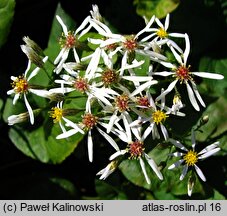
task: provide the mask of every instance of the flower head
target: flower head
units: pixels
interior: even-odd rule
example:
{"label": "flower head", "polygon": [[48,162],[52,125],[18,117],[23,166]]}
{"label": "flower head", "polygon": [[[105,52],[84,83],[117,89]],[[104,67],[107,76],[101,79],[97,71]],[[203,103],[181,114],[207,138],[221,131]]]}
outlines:
{"label": "flower head", "polygon": [[[206,179],[202,171],[198,166],[197,163],[202,160],[211,156],[220,151],[219,142],[216,142],[210,145],[209,145],[202,150],[198,152],[195,149],[196,145],[195,134],[195,133],[192,129],[191,141],[192,139],[192,147],[191,149],[187,149],[182,143],[176,140],[170,138],[169,141],[179,149],[181,150],[181,151],[173,153],[172,156],[177,157],[181,157],[178,161],[169,166],[168,169],[172,169],[178,167],[182,164],[183,164],[183,168],[182,173],[179,180],[183,180],[187,173],[189,168],[194,168],[196,172],[201,179],[201,180],[205,182],[207,180]],[[190,188],[189,194],[191,194],[192,188],[192,186],[188,187]]]}

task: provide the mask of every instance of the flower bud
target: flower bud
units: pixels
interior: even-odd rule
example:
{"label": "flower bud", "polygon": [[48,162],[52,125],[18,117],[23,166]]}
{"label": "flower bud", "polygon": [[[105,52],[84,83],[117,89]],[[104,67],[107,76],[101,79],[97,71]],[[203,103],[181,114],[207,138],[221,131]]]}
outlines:
{"label": "flower bud", "polygon": [[202,125],[206,124],[209,120],[209,116],[207,115],[205,115],[205,117],[204,115],[200,121]]}
{"label": "flower bud", "polygon": [[[21,113],[17,115],[12,115],[8,117],[8,125],[13,125],[19,123],[28,122],[30,118],[29,113],[27,112],[23,112],[25,113]],[[38,115],[40,113],[41,109],[35,109],[37,110],[33,110],[34,115]]]}
{"label": "flower bud", "polygon": [[196,180],[194,175],[191,175],[188,180],[187,189],[188,187],[188,196],[191,196],[192,194],[192,193],[195,183]]}
{"label": "flower bud", "polygon": [[43,50],[41,48],[35,41],[31,40],[28,36],[24,36],[23,39],[23,40],[26,44],[27,46],[31,48],[39,55],[44,56]]}
{"label": "flower bud", "polygon": [[43,68],[44,64],[44,61],[43,63],[42,59],[30,46],[26,45],[21,45],[21,48],[22,50],[27,56],[30,61],[40,68]]}
{"label": "flower bud", "polygon": [[114,160],[112,161],[103,169],[99,171],[96,175],[101,175],[99,179],[104,180],[112,173],[113,173],[118,166],[119,163],[117,163],[119,162]]}

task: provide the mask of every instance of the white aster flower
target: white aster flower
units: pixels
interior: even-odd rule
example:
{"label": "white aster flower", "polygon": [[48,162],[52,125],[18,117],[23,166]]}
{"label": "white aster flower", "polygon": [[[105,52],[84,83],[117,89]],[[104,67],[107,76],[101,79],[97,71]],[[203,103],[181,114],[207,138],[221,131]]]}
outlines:
{"label": "white aster flower", "polygon": [[[110,106],[103,106],[103,112],[111,114],[107,128],[107,133],[109,133],[114,124],[119,121],[122,117],[123,116],[128,115],[128,110],[129,112],[132,108],[132,111],[137,111],[133,108],[135,107],[136,96],[145,90],[149,89],[151,85],[157,84],[157,81],[152,79],[146,82],[145,82],[137,87],[136,87],[134,91],[130,93],[128,89],[125,87],[119,84],[118,83],[119,89],[124,93],[116,95],[114,98],[114,104]],[[144,81],[142,78],[140,79],[143,81]],[[125,76],[124,79],[127,79]],[[136,79],[136,75],[134,78]]]}
{"label": "white aster flower", "polygon": [[67,109],[63,109],[63,101],[60,102],[59,101],[55,107],[52,107],[51,111],[48,113],[50,113],[50,117],[53,118],[53,122],[55,123],[59,123],[60,128],[62,129],[63,133],[66,132],[66,131],[65,127],[63,123],[64,121],[67,126],[73,127],[76,132],[81,132],[79,133],[84,134],[84,132],[78,125],[66,118],[65,117],[65,116],[70,115],[74,114],[73,113],[72,109],[68,110]]}
{"label": "white aster flower", "polygon": [[68,29],[66,25],[64,23],[60,16],[57,15],[56,17],[61,26],[63,30],[63,34],[61,39],[60,40],[61,50],[56,58],[54,62],[54,64],[57,64],[57,66],[54,71],[58,74],[59,73],[60,73],[63,67],[63,65],[68,57],[69,53],[69,52],[72,48],[76,63],[77,63],[81,62],[76,49],[77,48],[81,46],[81,42],[79,42],[79,38],[88,32],[92,27],[89,23],[90,19],[91,19],[90,16],[86,17],[79,27],[75,30],[75,32],[68,31]]}
{"label": "white aster flower", "polygon": [[193,79],[193,75],[198,76],[204,78],[215,79],[219,80],[224,78],[224,76],[220,74],[204,72],[191,72],[190,70],[190,66],[187,66],[187,60],[189,55],[190,49],[190,43],[189,38],[187,34],[185,34],[185,37],[186,47],[182,57],[179,53],[178,55],[177,51],[172,47],[171,46],[171,50],[180,66],[178,66],[169,62],[161,62],[164,66],[172,69],[173,71],[169,72],[165,71],[161,72],[154,72],[153,75],[158,75],[166,77],[167,76],[172,76],[176,78],[169,84],[169,85],[165,91],[161,93],[161,95],[156,98],[156,102],[162,98],[166,95],[173,90],[177,83],[180,82],[180,84],[184,83],[186,86],[189,98],[191,103],[195,109],[195,110],[199,111],[200,109],[197,101],[197,99],[204,108],[205,104],[200,95],[197,88],[196,84]]}
{"label": "white aster flower", "polygon": [[[170,138],[169,141],[174,145],[182,151],[172,153],[172,156],[177,157],[182,157],[178,161],[169,166],[168,169],[172,169],[178,167],[183,164],[183,168],[182,173],[180,176],[180,180],[183,180],[187,173],[189,168],[194,168],[196,172],[202,181],[206,182],[206,179],[201,169],[197,166],[197,162],[204,159],[209,157],[216,153],[220,150],[219,143],[220,142],[216,142],[210,145],[209,145],[199,152],[195,151],[196,143],[195,137],[195,133],[192,129],[191,139],[192,145],[192,149],[188,149],[180,142],[176,140]],[[192,184],[189,188],[188,193],[190,195],[192,191]]]}
{"label": "white aster flower", "polygon": [[145,27],[145,28],[138,32],[137,34],[133,35],[128,35],[124,36],[119,34],[112,33],[110,29],[104,24],[103,23],[96,20],[94,21],[91,20],[92,26],[96,29],[99,34],[105,37],[105,39],[91,39],[91,37],[88,41],[97,45],[98,45],[101,50],[105,49],[109,50],[108,49],[112,50],[108,55],[110,58],[118,52],[119,52],[123,55],[122,60],[122,67],[124,67],[128,60],[130,55],[135,52],[148,57],[152,60],[157,62],[162,61],[166,61],[167,59],[165,56],[159,53],[149,50],[151,46],[147,47],[147,42],[143,42],[139,40],[139,37],[148,30],[154,21],[154,17],[151,18],[151,19]]}
{"label": "white aster flower", "polygon": [[[85,130],[87,133],[87,139],[88,153],[88,157],[90,162],[93,162],[93,148],[92,129],[95,128],[96,128],[101,135],[105,137],[116,151],[120,150],[119,149],[118,145],[116,145],[115,141],[114,143],[111,137],[107,134],[99,127],[98,128],[98,124],[101,124],[101,122],[99,122],[99,118],[91,113],[87,112],[82,116],[82,122],[77,124],[73,123],[73,125],[68,123],[68,121],[66,125],[72,127],[72,129],[65,131],[61,134],[56,137],[57,139],[61,139],[69,137],[79,132],[77,128],[81,128],[83,132],[83,134]],[[74,125],[76,125],[76,129],[75,127]]]}
{"label": "white aster flower", "polygon": [[[110,161],[114,160],[120,156],[124,155],[129,154],[129,159],[138,159],[143,173],[147,183],[150,184],[151,182],[149,177],[147,173],[145,163],[148,163],[149,165],[161,181],[162,179],[163,181],[163,176],[155,162],[149,155],[145,153],[144,140],[144,136],[141,136],[140,132],[140,128],[132,128],[128,125],[130,125],[132,121],[129,115],[121,117],[123,118],[123,120],[125,129],[124,129],[120,127],[116,128],[112,128],[111,132],[113,133],[120,139],[127,144],[127,148],[122,150],[119,150],[110,156]],[[113,142],[115,142],[114,139]]]}
{"label": "white aster flower", "polygon": [[[31,67],[31,62],[29,59],[28,63],[26,71],[25,71],[24,75],[16,77],[15,76],[11,76],[11,80],[13,81],[12,85],[13,89],[9,90],[6,94],[10,95],[14,94],[13,105],[15,105],[19,98],[22,97],[23,97],[25,104],[29,114],[31,124],[34,124],[34,116],[33,111],[28,101],[27,96],[27,95],[29,92],[42,97],[47,97],[51,95],[53,93],[49,93],[47,90],[39,89],[38,90],[37,86],[30,84],[30,80],[39,73],[40,69],[41,68],[37,67],[29,74],[29,71]],[[43,60],[44,64],[47,61],[48,57],[46,56]]]}
{"label": "white aster flower", "polygon": [[170,16],[171,15],[167,14],[164,25],[161,22],[158,18],[155,18],[155,23],[159,26],[155,28],[152,26],[147,29],[146,28],[146,32],[151,32],[151,34],[150,34],[141,40],[141,42],[152,40],[149,42],[152,47],[153,48],[154,48],[153,46],[157,45],[160,47],[165,44],[166,44],[170,47],[172,46],[180,52],[183,53],[182,49],[170,38],[184,38],[185,36],[184,34],[180,33],[170,33],[168,32]]}
{"label": "white aster flower", "polygon": [[160,135],[158,129],[159,126],[166,141],[169,137],[168,132],[165,126],[164,125],[165,120],[169,117],[169,113],[170,114],[181,116],[184,116],[184,113],[178,112],[180,111],[173,112],[171,108],[167,107],[165,104],[165,98],[163,97],[159,106],[156,106],[156,105],[152,97],[149,92],[150,91],[146,91],[146,96],[142,102],[145,106],[143,107],[149,109],[151,113],[148,117],[147,114],[141,114],[138,119],[131,123],[130,127],[136,127],[147,122],[151,123],[150,124],[145,130],[143,135],[144,140],[151,132],[152,134],[153,139],[160,139]]}

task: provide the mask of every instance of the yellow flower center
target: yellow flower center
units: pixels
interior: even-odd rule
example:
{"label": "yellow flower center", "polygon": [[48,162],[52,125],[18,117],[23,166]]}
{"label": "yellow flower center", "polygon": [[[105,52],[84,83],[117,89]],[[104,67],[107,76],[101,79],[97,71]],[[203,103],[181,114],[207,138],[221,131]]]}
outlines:
{"label": "yellow flower center", "polygon": [[152,118],[155,123],[158,124],[164,121],[165,121],[168,116],[169,115],[167,115],[163,112],[159,110],[156,111],[152,113]]}
{"label": "yellow flower center", "polygon": [[63,114],[63,109],[57,107],[53,107],[50,112],[50,117],[53,118],[53,122],[55,123],[59,122],[62,118]]}
{"label": "yellow flower center", "polygon": [[24,76],[20,76],[15,79],[17,80],[14,80],[12,84],[11,84],[14,89],[15,92],[18,93],[23,93],[27,92],[28,88],[28,83],[26,79],[25,80]]}
{"label": "yellow flower center", "polygon": [[155,33],[161,38],[165,38],[169,35],[168,34],[163,28],[159,28],[159,30]]}
{"label": "yellow flower center", "polygon": [[193,166],[198,160],[198,156],[197,152],[196,152],[192,150],[188,151],[187,153],[183,158],[185,162],[188,166]]}

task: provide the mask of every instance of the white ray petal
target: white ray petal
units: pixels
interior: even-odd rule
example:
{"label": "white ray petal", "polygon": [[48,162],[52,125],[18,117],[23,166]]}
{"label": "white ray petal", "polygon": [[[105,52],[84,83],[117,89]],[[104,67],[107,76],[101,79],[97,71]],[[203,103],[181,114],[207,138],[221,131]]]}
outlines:
{"label": "white ray petal", "polygon": [[118,110],[116,110],[111,117],[109,121],[108,126],[106,129],[107,129],[107,133],[111,133],[110,132],[116,120],[118,120],[117,111]]}
{"label": "white ray petal", "polygon": [[185,38],[185,34],[179,33],[169,33],[168,36],[172,37],[181,38]]}
{"label": "white ray petal", "polygon": [[34,122],[34,116],[33,111],[26,97],[26,94],[24,94],[24,98],[25,104],[29,114],[30,120],[30,122],[33,126]]}
{"label": "white ray petal", "polygon": [[178,54],[172,46],[170,48],[173,54],[177,61],[180,65],[183,65],[183,63],[181,55]]}
{"label": "white ray petal", "polygon": [[31,67],[31,62],[32,61],[28,60],[28,64],[26,70],[24,74],[25,77],[27,77],[27,74]]}
{"label": "white ray petal", "polygon": [[190,49],[190,43],[188,34],[185,34],[185,41],[186,45],[185,50],[183,55],[184,59],[184,66],[186,66],[187,60],[189,55]]}
{"label": "white ray petal", "polygon": [[180,176],[180,180],[183,180],[187,173],[188,169],[188,165],[184,165],[182,172],[182,174]]}
{"label": "white ray petal", "polygon": [[[39,67],[38,67],[34,69],[31,73],[27,79],[28,82],[30,80],[39,73],[40,69]],[[45,63],[48,59],[48,56],[44,57],[42,61]]]}
{"label": "white ray petal", "polygon": [[56,15],[56,17],[58,21],[62,27],[63,31],[66,36],[68,35],[68,31],[67,27],[64,23],[60,16]]}
{"label": "white ray petal", "polygon": [[67,138],[73,135],[74,135],[79,132],[79,131],[75,129],[71,129],[57,136],[56,139],[62,139]]}
{"label": "white ray petal", "polygon": [[164,29],[165,29],[163,24],[162,24],[158,18],[155,18],[155,20],[158,26]]}
{"label": "white ray petal", "polygon": [[165,76],[163,77],[169,76],[175,74],[175,72],[172,72],[164,71],[162,72],[156,72],[152,73],[152,75],[156,75]]}
{"label": "white ray petal", "polygon": [[80,59],[75,48],[73,48],[74,57],[77,64],[78,63],[80,62]]}
{"label": "white ray petal", "polygon": [[86,133],[75,123],[71,121],[64,117],[61,118],[66,122],[67,126],[71,127],[76,130],[82,134]]}
{"label": "white ray petal", "polygon": [[166,128],[163,124],[160,124],[161,130],[165,140],[168,140],[169,137],[168,132]]}
{"label": "white ray petal", "polygon": [[206,153],[215,148],[219,146],[220,142],[219,144],[219,141],[216,142],[206,147],[201,151],[198,153],[200,155]]}
{"label": "white ray petal", "polygon": [[145,28],[140,31],[136,34],[135,39],[137,38],[142,34],[148,30],[153,23],[155,19],[155,16],[153,15],[147,24]]}
{"label": "white ray petal", "polygon": [[184,159],[182,159],[178,161],[169,166],[168,169],[173,169],[180,166],[184,161]]}
{"label": "white ray petal", "polygon": [[152,77],[142,76],[123,76],[120,78],[131,81],[135,81],[144,82],[149,81],[153,79]]}
{"label": "white ray petal", "polygon": [[62,48],[60,52],[54,61],[54,64],[58,64],[64,53],[65,51],[66,53],[67,48]]}
{"label": "white ray petal", "polygon": [[132,97],[138,94],[139,93],[140,93],[152,85],[157,83],[157,81],[153,80],[151,81],[149,81],[141,85],[133,91],[130,95],[130,97]]}
{"label": "white ray petal", "polygon": [[161,61],[159,63],[168,68],[172,69],[176,67],[175,65],[169,62]]}
{"label": "white ray petal", "polygon": [[195,133],[195,132],[192,128],[191,133],[191,140],[193,151],[195,148],[196,142]]}
{"label": "white ray petal", "polygon": [[93,142],[91,132],[91,130],[89,130],[88,133],[87,143],[88,153],[88,157],[90,162],[93,162]]}
{"label": "white ray petal", "polygon": [[85,75],[88,80],[88,81],[93,78],[94,74],[97,69],[99,62],[101,54],[101,49],[99,48],[97,48],[93,54],[92,58],[86,70]]}
{"label": "white ray petal", "polygon": [[116,152],[110,156],[109,160],[113,160],[118,157],[123,155],[128,152],[125,150],[121,150]]}
{"label": "white ray petal", "polygon": [[149,134],[150,134],[153,129],[155,123],[154,122],[150,124],[146,129],[143,134],[142,139],[143,140],[145,140]]}
{"label": "white ray petal", "polygon": [[181,148],[179,149],[183,150],[187,152],[189,150],[184,146],[183,145],[183,144],[178,141],[171,138],[169,138],[169,141],[178,148]]}
{"label": "white ray petal", "polygon": [[189,99],[192,105],[195,109],[195,110],[200,111],[200,109],[197,102],[192,89],[188,83],[187,81],[186,84],[188,94],[189,98]]}
{"label": "white ray petal", "polygon": [[144,161],[143,161],[141,157],[140,156],[139,160],[141,168],[147,183],[150,184],[151,183],[146,170]]}
{"label": "white ray petal", "polygon": [[178,81],[177,79],[175,80],[169,84],[168,88],[163,92],[156,98],[156,101],[158,101],[162,99],[164,97],[170,92],[174,89],[175,86]]}
{"label": "white ray petal", "polygon": [[14,89],[10,89],[12,90],[7,91],[7,95],[10,95],[15,93]]}
{"label": "white ray petal", "polygon": [[196,96],[200,103],[203,107],[207,107],[206,106],[201,96],[202,95],[200,95],[195,83],[192,81],[190,81],[192,85],[193,90]]}
{"label": "white ray petal", "polygon": [[13,99],[13,105],[15,105],[18,100],[20,96],[20,94],[18,93],[16,93]]}
{"label": "white ray petal", "polygon": [[204,159],[209,157],[221,150],[220,148],[217,148],[213,149],[199,156],[198,159]]}
{"label": "white ray petal", "polygon": [[173,152],[175,153],[170,153],[169,156],[180,157],[184,155],[186,153],[178,152]]}
{"label": "white ray petal", "polygon": [[205,183],[206,179],[201,169],[195,164],[194,166],[197,173],[201,179],[202,179]]}
{"label": "white ray petal", "polygon": [[193,74],[200,77],[204,78],[215,79],[220,80],[224,78],[225,77],[221,74],[214,73],[202,72],[192,72],[192,74]]}
{"label": "white ray petal", "polygon": [[116,151],[120,151],[120,150],[117,144],[113,139],[113,138],[106,133],[98,127],[96,127],[99,132],[111,145]]}
{"label": "white ray petal", "polygon": [[168,13],[165,20],[164,28],[166,32],[169,26],[170,15]]}
{"label": "white ray petal", "polygon": [[163,181],[163,176],[154,160],[153,159],[148,156],[150,155],[145,154],[145,157],[148,163],[152,169],[161,181],[162,179]]}
{"label": "white ray petal", "polygon": [[89,22],[91,18],[90,16],[87,16],[83,21],[80,26],[76,29],[75,34],[75,35],[83,29],[85,28],[85,27]]}

